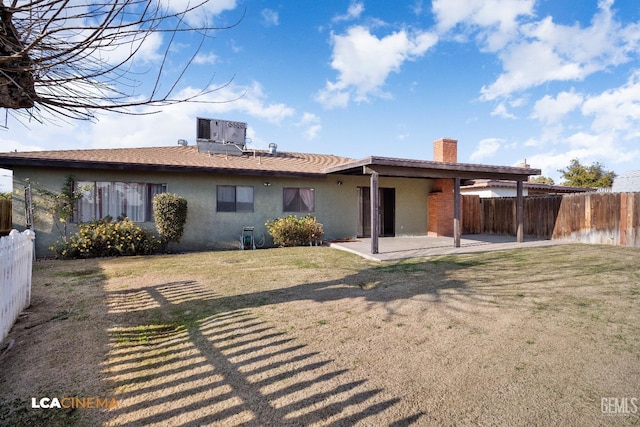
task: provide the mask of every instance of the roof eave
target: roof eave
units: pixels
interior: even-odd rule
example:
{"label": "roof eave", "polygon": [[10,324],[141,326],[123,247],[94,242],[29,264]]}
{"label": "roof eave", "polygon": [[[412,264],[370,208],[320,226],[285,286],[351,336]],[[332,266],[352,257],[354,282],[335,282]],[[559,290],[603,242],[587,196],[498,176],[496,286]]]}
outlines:
{"label": "roof eave", "polygon": [[525,180],[532,175],[540,175],[542,170],[538,169],[504,166],[499,166],[458,163],[452,163],[380,157],[370,157],[323,169],[326,174],[340,173],[345,174],[367,174],[375,171],[383,175],[422,178],[460,178],[467,179],[478,178],[520,180]]}
{"label": "roof eave", "polygon": [[201,166],[176,165],[158,164],[136,163],[80,161],[70,160],[49,159],[5,158],[0,161],[0,167],[11,169],[11,166],[26,167],[42,167],[72,169],[119,170],[121,171],[128,170],[162,172],[190,172],[260,176],[296,177],[311,178],[321,178],[327,175],[321,172],[283,171],[236,168],[225,168]]}

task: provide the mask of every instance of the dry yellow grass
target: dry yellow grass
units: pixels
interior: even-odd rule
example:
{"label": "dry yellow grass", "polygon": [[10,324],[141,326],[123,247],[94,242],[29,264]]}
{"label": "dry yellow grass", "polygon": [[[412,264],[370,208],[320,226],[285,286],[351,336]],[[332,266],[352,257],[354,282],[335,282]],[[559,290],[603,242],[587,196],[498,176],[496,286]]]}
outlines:
{"label": "dry yellow grass", "polygon": [[[578,245],[546,248],[430,258],[379,264],[327,248],[298,248],[74,261],[40,261],[35,264],[32,305],[10,334],[16,345],[0,358],[0,422],[9,425],[381,425],[638,425],[640,400],[640,249]],[[61,410],[31,409],[31,397],[116,397],[118,408]]]}

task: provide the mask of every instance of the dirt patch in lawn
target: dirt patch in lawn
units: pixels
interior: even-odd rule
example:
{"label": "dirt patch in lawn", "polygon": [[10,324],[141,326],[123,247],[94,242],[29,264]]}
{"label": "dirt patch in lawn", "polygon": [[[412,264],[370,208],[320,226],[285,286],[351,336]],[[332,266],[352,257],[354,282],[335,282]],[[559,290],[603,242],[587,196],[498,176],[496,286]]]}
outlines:
{"label": "dirt patch in lawn", "polygon": [[[40,261],[35,264],[33,304],[11,332],[12,348],[0,356],[0,424],[63,425],[479,425],[633,425],[640,422],[640,278],[639,249],[577,245],[535,249],[440,257],[380,264],[327,248],[300,248],[76,261]],[[33,409],[31,398],[70,396],[118,404],[95,408]]]}

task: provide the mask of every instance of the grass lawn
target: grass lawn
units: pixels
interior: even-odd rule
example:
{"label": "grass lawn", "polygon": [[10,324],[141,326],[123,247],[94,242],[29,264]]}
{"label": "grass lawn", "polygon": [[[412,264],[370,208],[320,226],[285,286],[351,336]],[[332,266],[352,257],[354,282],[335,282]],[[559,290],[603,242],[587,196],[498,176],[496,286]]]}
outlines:
{"label": "grass lawn", "polygon": [[[639,425],[640,417],[640,249],[591,245],[564,246],[428,258],[380,264],[325,247],[313,247],[68,261],[37,261],[34,266],[32,305],[19,320],[0,351],[0,425],[108,425],[250,425],[374,425]],[[31,401],[46,397],[96,399],[118,403],[110,408],[33,409]]]}

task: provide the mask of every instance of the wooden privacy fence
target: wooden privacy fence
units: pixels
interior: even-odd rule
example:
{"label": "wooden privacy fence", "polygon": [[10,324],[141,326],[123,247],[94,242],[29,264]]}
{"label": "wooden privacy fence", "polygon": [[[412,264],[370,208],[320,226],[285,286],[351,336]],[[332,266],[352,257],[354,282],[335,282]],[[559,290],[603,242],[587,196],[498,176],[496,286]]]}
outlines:
{"label": "wooden privacy fence", "polygon": [[[516,235],[516,198],[481,198],[477,196],[463,195],[462,209],[463,234],[487,234]],[[544,239],[550,239],[553,233],[557,215],[562,201],[562,195],[554,195],[539,197],[524,197],[523,202],[524,234]]]}
{"label": "wooden privacy fence", "polygon": [[553,239],[564,238],[578,239],[582,242],[631,246],[640,246],[640,193],[594,193],[567,195],[563,197],[561,206],[552,237]]}
{"label": "wooden privacy fence", "polygon": [[9,235],[0,238],[0,342],[4,341],[19,314],[30,305],[31,293],[32,268],[35,233],[30,230],[20,233],[16,230],[12,230]]}
{"label": "wooden privacy fence", "polygon": [[12,226],[12,201],[8,199],[0,199],[0,235],[4,235],[8,234],[11,230]]}
{"label": "wooden privacy fence", "polygon": [[[524,197],[524,235],[545,239],[559,239],[566,238],[575,239],[583,242],[632,246],[640,246],[640,193],[599,193],[594,192],[563,195]],[[486,198],[482,199],[477,196],[463,196],[462,213],[463,233],[470,234],[480,233],[516,235],[516,198]]]}

